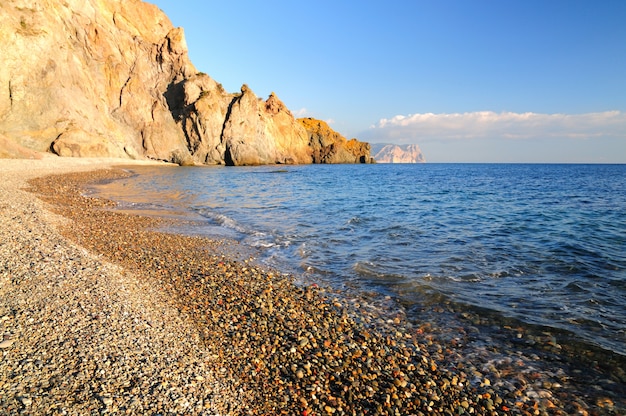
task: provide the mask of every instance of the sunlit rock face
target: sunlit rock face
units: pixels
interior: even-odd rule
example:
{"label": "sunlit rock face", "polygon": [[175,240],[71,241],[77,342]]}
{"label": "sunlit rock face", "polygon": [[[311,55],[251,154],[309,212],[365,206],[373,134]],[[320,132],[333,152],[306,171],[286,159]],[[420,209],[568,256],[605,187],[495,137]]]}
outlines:
{"label": "sunlit rock face", "polygon": [[84,157],[93,156],[134,157],[144,156],[160,159],[171,159],[175,153],[184,158],[189,153],[182,133],[172,117],[164,94],[172,83],[193,75],[196,71],[189,60],[182,30],[173,28],[169,20],[157,7],[140,1],[87,0],[5,0],[0,3],[0,38],[3,64],[0,68],[0,85],[4,92],[0,94],[0,134],[10,138],[15,145],[41,152],[51,151],[60,155]]}
{"label": "sunlit rock face", "polygon": [[73,157],[97,157],[149,158],[185,164],[227,164],[238,165],[316,162],[307,131],[273,93],[267,100],[259,99],[245,84],[239,94],[228,93],[208,75],[198,72],[189,59],[183,29],[173,27],[166,15],[155,6],[138,0],[3,0],[0,4],[0,42],[2,53],[0,76],[0,157],[35,157],[43,151]]}
{"label": "sunlit rock face", "polygon": [[372,159],[370,155],[370,145],[355,139],[348,140],[329,127],[327,123],[323,121],[310,118],[302,118],[298,120],[302,126],[306,129],[314,163],[373,163]]}

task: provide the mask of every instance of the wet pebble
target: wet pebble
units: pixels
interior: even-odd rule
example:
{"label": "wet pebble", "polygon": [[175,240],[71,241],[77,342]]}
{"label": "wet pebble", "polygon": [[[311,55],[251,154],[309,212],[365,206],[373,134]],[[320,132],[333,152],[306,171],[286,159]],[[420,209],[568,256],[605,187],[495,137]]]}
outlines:
{"label": "wet pebble", "polygon": [[[482,330],[482,318],[468,314],[472,327],[437,328],[431,323],[410,323],[390,298],[380,300],[381,309],[368,308],[368,302],[313,284],[296,284],[293,277],[259,267],[248,253],[241,256],[223,254],[237,245],[232,243],[211,241],[204,238],[155,232],[168,224],[168,220],[134,216],[102,208],[111,207],[109,202],[85,198],[79,190],[84,177],[53,178],[36,185],[43,197],[71,222],[63,235],[96,256],[120,267],[125,276],[137,276],[146,292],[133,292],[138,299],[118,297],[123,284],[98,276],[90,262],[76,265],[80,252],[57,261],[58,306],[37,315],[36,322],[50,322],[48,334],[40,333],[37,339],[55,338],[53,342],[64,347],[61,354],[58,349],[31,351],[41,364],[15,359],[13,367],[32,377],[37,368],[47,369],[47,380],[39,386],[60,397],[59,404],[70,399],[61,392],[82,387],[85,413],[94,413],[101,407],[155,414],[179,413],[206,414],[208,408],[215,414],[400,414],[505,414],[566,413],[568,402],[552,392],[559,385],[559,394],[564,394],[564,382],[536,367],[531,357],[515,351],[497,352],[472,343],[472,336]],[[614,401],[579,402],[580,409],[614,409],[620,406]],[[81,270],[88,270],[89,281],[72,287],[64,276],[81,276]],[[153,307],[142,312],[148,292],[155,299]],[[53,328],[66,325],[65,335],[78,331],[76,336],[62,337]],[[440,316],[449,313],[450,305],[439,305],[434,313]],[[0,389],[16,383],[0,377]],[[3,411],[10,409],[11,403],[0,400]],[[554,349],[557,341],[551,339],[546,343]],[[99,281],[106,282],[111,288],[98,286]],[[120,325],[114,337],[109,330]],[[101,397],[96,404],[89,397]],[[28,307],[38,311],[39,304]],[[10,311],[0,310],[1,317]]]}

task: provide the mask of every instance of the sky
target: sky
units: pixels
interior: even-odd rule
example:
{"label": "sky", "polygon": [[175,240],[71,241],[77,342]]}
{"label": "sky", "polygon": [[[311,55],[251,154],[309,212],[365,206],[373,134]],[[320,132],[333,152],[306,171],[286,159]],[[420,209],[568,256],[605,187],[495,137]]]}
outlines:
{"label": "sky", "polygon": [[260,97],[267,98],[273,91],[297,117],[312,117],[324,120],[343,136],[373,143],[419,144],[428,162],[551,163],[626,163],[626,1],[622,0],[377,0],[319,0],[312,2],[289,0],[151,0],[170,17],[174,26],[184,28],[189,54],[198,71],[205,72],[233,93],[246,84]]}

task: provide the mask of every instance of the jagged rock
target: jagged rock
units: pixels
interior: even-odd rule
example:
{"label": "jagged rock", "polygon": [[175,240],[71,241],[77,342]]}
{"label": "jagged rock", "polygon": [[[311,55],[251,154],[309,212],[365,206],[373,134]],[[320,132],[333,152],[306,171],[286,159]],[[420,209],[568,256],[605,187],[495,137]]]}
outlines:
{"label": "jagged rock", "polygon": [[165,15],[155,6],[135,0],[125,1],[103,0],[98,2],[81,0],[8,0],[0,3],[0,34],[3,64],[0,68],[0,84],[5,91],[0,97],[0,132],[11,139],[16,145],[40,152],[52,151],[64,156],[94,156],[135,157],[139,155],[160,159],[170,159],[172,152],[188,153],[183,136],[173,119],[163,95],[169,84],[196,72],[188,59],[182,30],[173,28]]}
{"label": "jagged rock", "polygon": [[256,97],[245,85],[239,94],[230,94],[206,74],[198,73],[189,59],[183,30],[172,26],[171,21],[156,6],[136,0],[5,0],[0,3],[0,43],[3,64],[0,68],[0,137],[3,149],[0,153],[1,157],[21,157],[44,152],[73,157],[101,156],[166,160],[182,164],[223,164],[242,165],[347,161],[353,144],[337,143],[334,152],[315,150],[322,157],[314,157],[307,133],[281,101],[273,94],[265,101]]}
{"label": "jagged rock", "polygon": [[224,164],[225,148],[221,141],[222,132],[230,103],[233,99],[233,95],[226,93],[221,85],[205,74],[198,74],[181,82],[181,93],[183,97],[179,108],[174,111],[174,115],[186,138],[188,148],[193,155],[195,162],[201,164]]}
{"label": "jagged rock", "polygon": [[373,161],[370,155],[370,146],[368,143],[360,142],[355,139],[348,140],[344,137],[329,127],[327,123],[321,120],[310,118],[302,118],[297,119],[306,130],[308,135],[313,159],[313,163],[372,163]]}
{"label": "jagged rock", "polygon": [[253,165],[283,163],[312,163],[306,132],[297,122],[281,101],[273,93],[266,102],[258,98],[245,84],[241,90],[241,94],[235,97],[231,103],[222,134],[222,142],[225,147],[225,163],[231,165]]}
{"label": "jagged rock", "polygon": [[426,160],[420,148],[417,144],[403,145],[403,146],[392,144],[372,144],[372,152],[377,163],[425,163]]}

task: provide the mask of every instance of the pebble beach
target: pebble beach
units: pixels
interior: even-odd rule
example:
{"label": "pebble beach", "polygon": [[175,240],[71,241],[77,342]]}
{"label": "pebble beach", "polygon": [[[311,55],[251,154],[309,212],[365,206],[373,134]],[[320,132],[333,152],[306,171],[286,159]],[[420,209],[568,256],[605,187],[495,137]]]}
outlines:
{"label": "pebble beach", "polygon": [[0,160],[0,169],[0,369],[0,414],[14,414],[285,415],[508,415],[623,414],[626,407],[623,397],[624,373],[598,374],[593,385],[575,380],[581,369],[547,363],[546,358],[518,351],[464,350],[472,332],[462,328],[435,328],[406,321],[401,309],[391,308],[383,315],[354,298],[314,285],[297,284],[292,276],[258,266],[252,257],[228,255],[237,250],[236,243],[163,232],[174,219],[147,217],[116,211],[112,202],[85,196],[86,184],[125,177],[129,171],[116,167],[130,162],[124,161],[46,158],[39,160]]}

